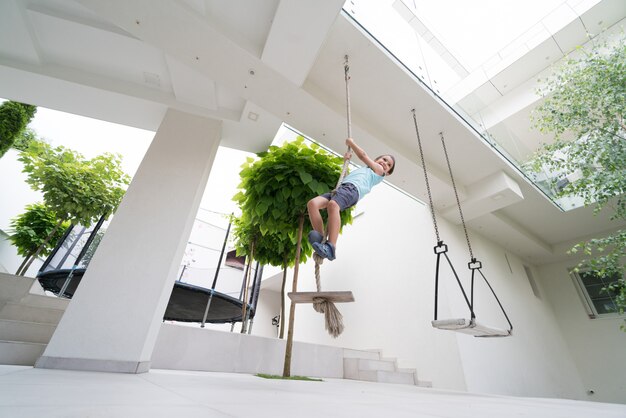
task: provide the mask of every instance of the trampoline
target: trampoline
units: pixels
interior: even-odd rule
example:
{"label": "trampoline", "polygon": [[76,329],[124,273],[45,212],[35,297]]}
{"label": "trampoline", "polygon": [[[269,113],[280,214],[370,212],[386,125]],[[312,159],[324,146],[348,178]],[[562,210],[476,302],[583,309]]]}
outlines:
{"label": "trampoline", "polygon": [[[43,289],[58,296],[72,299],[88,266],[91,256],[100,240],[97,236],[104,221],[104,216],[94,227],[86,228],[79,225],[70,226],[42,266],[37,275],[38,280]],[[177,280],[174,284],[163,320],[180,322],[217,323],[229,323],[242,322],[243,295],[244,283],[242,285],[239,298],[214,290],[223,258],[230,229],[229,225],[213,282],[212,288],[206,288]],[[250,299],[247,305],[246,321],[254,318],[259,293],[262,270],[257,264],[250,294]],[[229,268],[244,270],[245,260],[236,257],[234,253],[229,252],[224,263]]]}
{"label": "trampoline", "polygon": [[[208,299],[213,291],[213,297],[208,315],[206,321],[212,323],[221,323],[242,322],[242,309],[243,305],[241,300],[228,295],[205,288],[181,282],[176,282],[173,289],[166,311],[164,315],[164,320],[168,320],[182,322],[202,322]],[[247,308],[250,312],[250,318],[254,316],[254,308],[249,305]]]}
{"label": "trampoline", "polygon": [[[72,269],[59,269],[57,270],[50,270],[43,272],[40,271],[37,276],[38,281],[44,290],[51,292],[56,295],[60,295],[61,291],[72,271]],[[72,277],[61,296],[67,298],[72,298],[86,269],[82,268],[80,269],[75,269]]]}
{"label": "trampoline", "polygon": [[[208,299],[212,293],[211,289],[201,287],[177,281],[174,285],[163,320],[182,322],[202,322]],[[206,322],[213,323],[222,323],[241,322],[242,308],[242,301],[234,297],[213,290],[213,298]],[[58,295],[63,287],[72,269],[60,269],[40,273],[37,278],[43,289]],[[72,298],[79,284],[86,269],[76,269],[68,285],[65,289],[62,296],[66,298]],[[250,317],[254,317],[254,307],[248,306]]]}

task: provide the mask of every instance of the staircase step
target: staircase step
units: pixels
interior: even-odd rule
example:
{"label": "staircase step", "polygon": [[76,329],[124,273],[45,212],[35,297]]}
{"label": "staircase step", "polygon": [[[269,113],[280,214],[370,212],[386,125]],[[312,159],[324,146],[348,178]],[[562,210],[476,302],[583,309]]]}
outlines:
{"label": "staircase step", "polygon": [[344,349],[343,355],[344,359],[349,358],[357,358],[364,359],[379,360],[381,356],[380,355],[380,351],[376,350],[364,350],[348,349]]}
{"label": "staircase step", "polygon": [[33,366],[38,358],[43,354],[46,344],[25,342],[5,341],[0,340],[0,357],[2,364],[11,365],[16,365]]}
{"label": "staircase step", "polygon": [[391,371],[377,370],[371,370],[367,371],[359,371],[359,380],[383,383],[415,385],[414,373],[408,372]]}
{"label": "staircase step", "polygon": [[379,360],[361,359],[357,359],[358,363],[358,367],[360,371],[367,370],[377,370],[392,371],[396,371],[396,364],[395,360]]}
{"label": "staircase step", "polygon": [[54,296],[41,295],[33,294],[28,294],[21,299],[19,303],[27,305],[44,308],[50,308],[62,310],[66,309],[70,302],[70,299],[61,298]]}
{"label": "staircase step", "polygon": [[31,322],[4,319],[0,319],[0,340],[39,343],[47,344],[50,340],[57,325],[50,324]]}
{"label": "staircase step", "polygon": [[396,366],[395,361],[389,361],[354,358],[344,358],[344,378],[356,380],[361,380],[361,373],[368,371],[387,371],[392,372],[396,371]]}
{"label": "staircase step", "polygon": [[33,322],[57,325],[66,310],[44,307],[33,306],[12,302],[7,302],[0,310],[0,319],[4,319],[20,321]]}
{"label": "staircase step", "polygon": [[13,275],[6,273],[0,273],[0,289],[3,289],[0,293],[0,301],[16,301],[27,295],[35,280],[35,279]]}

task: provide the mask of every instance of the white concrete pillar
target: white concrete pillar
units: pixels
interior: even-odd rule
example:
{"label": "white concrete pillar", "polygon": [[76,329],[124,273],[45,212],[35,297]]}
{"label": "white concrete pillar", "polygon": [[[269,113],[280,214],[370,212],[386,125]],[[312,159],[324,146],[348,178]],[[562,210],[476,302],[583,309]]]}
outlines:
{"label": "white concrete pillar", "polygon": [[36,363],[36,367],[65,369],[139,373],[149,370],[151,356],[175,278],[202,196],[221,137],[221,122],[172,110],[168,110],[150,147],[147,152],[76,293],[43,355]]}

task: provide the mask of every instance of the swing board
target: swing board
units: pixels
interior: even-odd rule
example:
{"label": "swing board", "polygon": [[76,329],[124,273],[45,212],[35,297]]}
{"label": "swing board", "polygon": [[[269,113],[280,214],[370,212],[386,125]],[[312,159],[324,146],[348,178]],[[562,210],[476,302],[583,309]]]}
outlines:
{"label": "swing board", "polygon": [[323,298],[331,302],[335,303],[354,302],[355,300],[353,295],[351,291],[331,291],[329,292],[289,292],[288,297],[295,303],[313,303],[313,298]]}
{"label": "swing board", "polygon": [[478,337],[504,337],[512,335],[509,331],[486,326],[464,318],[457,318],[459,319],[436,320],[430,321],[433,327],[438,329],[454,331]]}

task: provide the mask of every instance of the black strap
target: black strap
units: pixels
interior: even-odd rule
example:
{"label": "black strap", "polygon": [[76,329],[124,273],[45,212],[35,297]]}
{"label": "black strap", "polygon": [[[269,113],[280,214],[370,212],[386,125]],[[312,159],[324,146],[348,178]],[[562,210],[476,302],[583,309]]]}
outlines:
{"label": "black strap", "polygon": [[[513,328],[513,326],[506,312],[497,295],[493,289],[489,282],[484,275],[481,270],[481,266],[476,268],[471,268],[472,272],[472,287],[471,291],[472,295],[472,302],[473,304],[474,282],[474,274],[476,270],[481,276],[491,291],[499,306],[502,312],[508,323],[509,327],[508,331],[511,335]],[[474,259],[472,260],[475,262],[477,261]]]}
{"label": "black strap", "polygon": [[[444,241],[439,241],[437,245],[433,248],[437,256],[436,264],[435,285],[435,293],[434,316],[434,320],[437,320],[438,314],[438,294],[439,276],[441,255],[444,255],[454,275],[465,300],[470,312],[471,319],[476,319],[473,310],[473,303],[468,298],[464,288],[455,269],[450,260],[447,254],[447,245],[442,242]],[[472,287],[472,301],[473,299],[473,285]]]}

